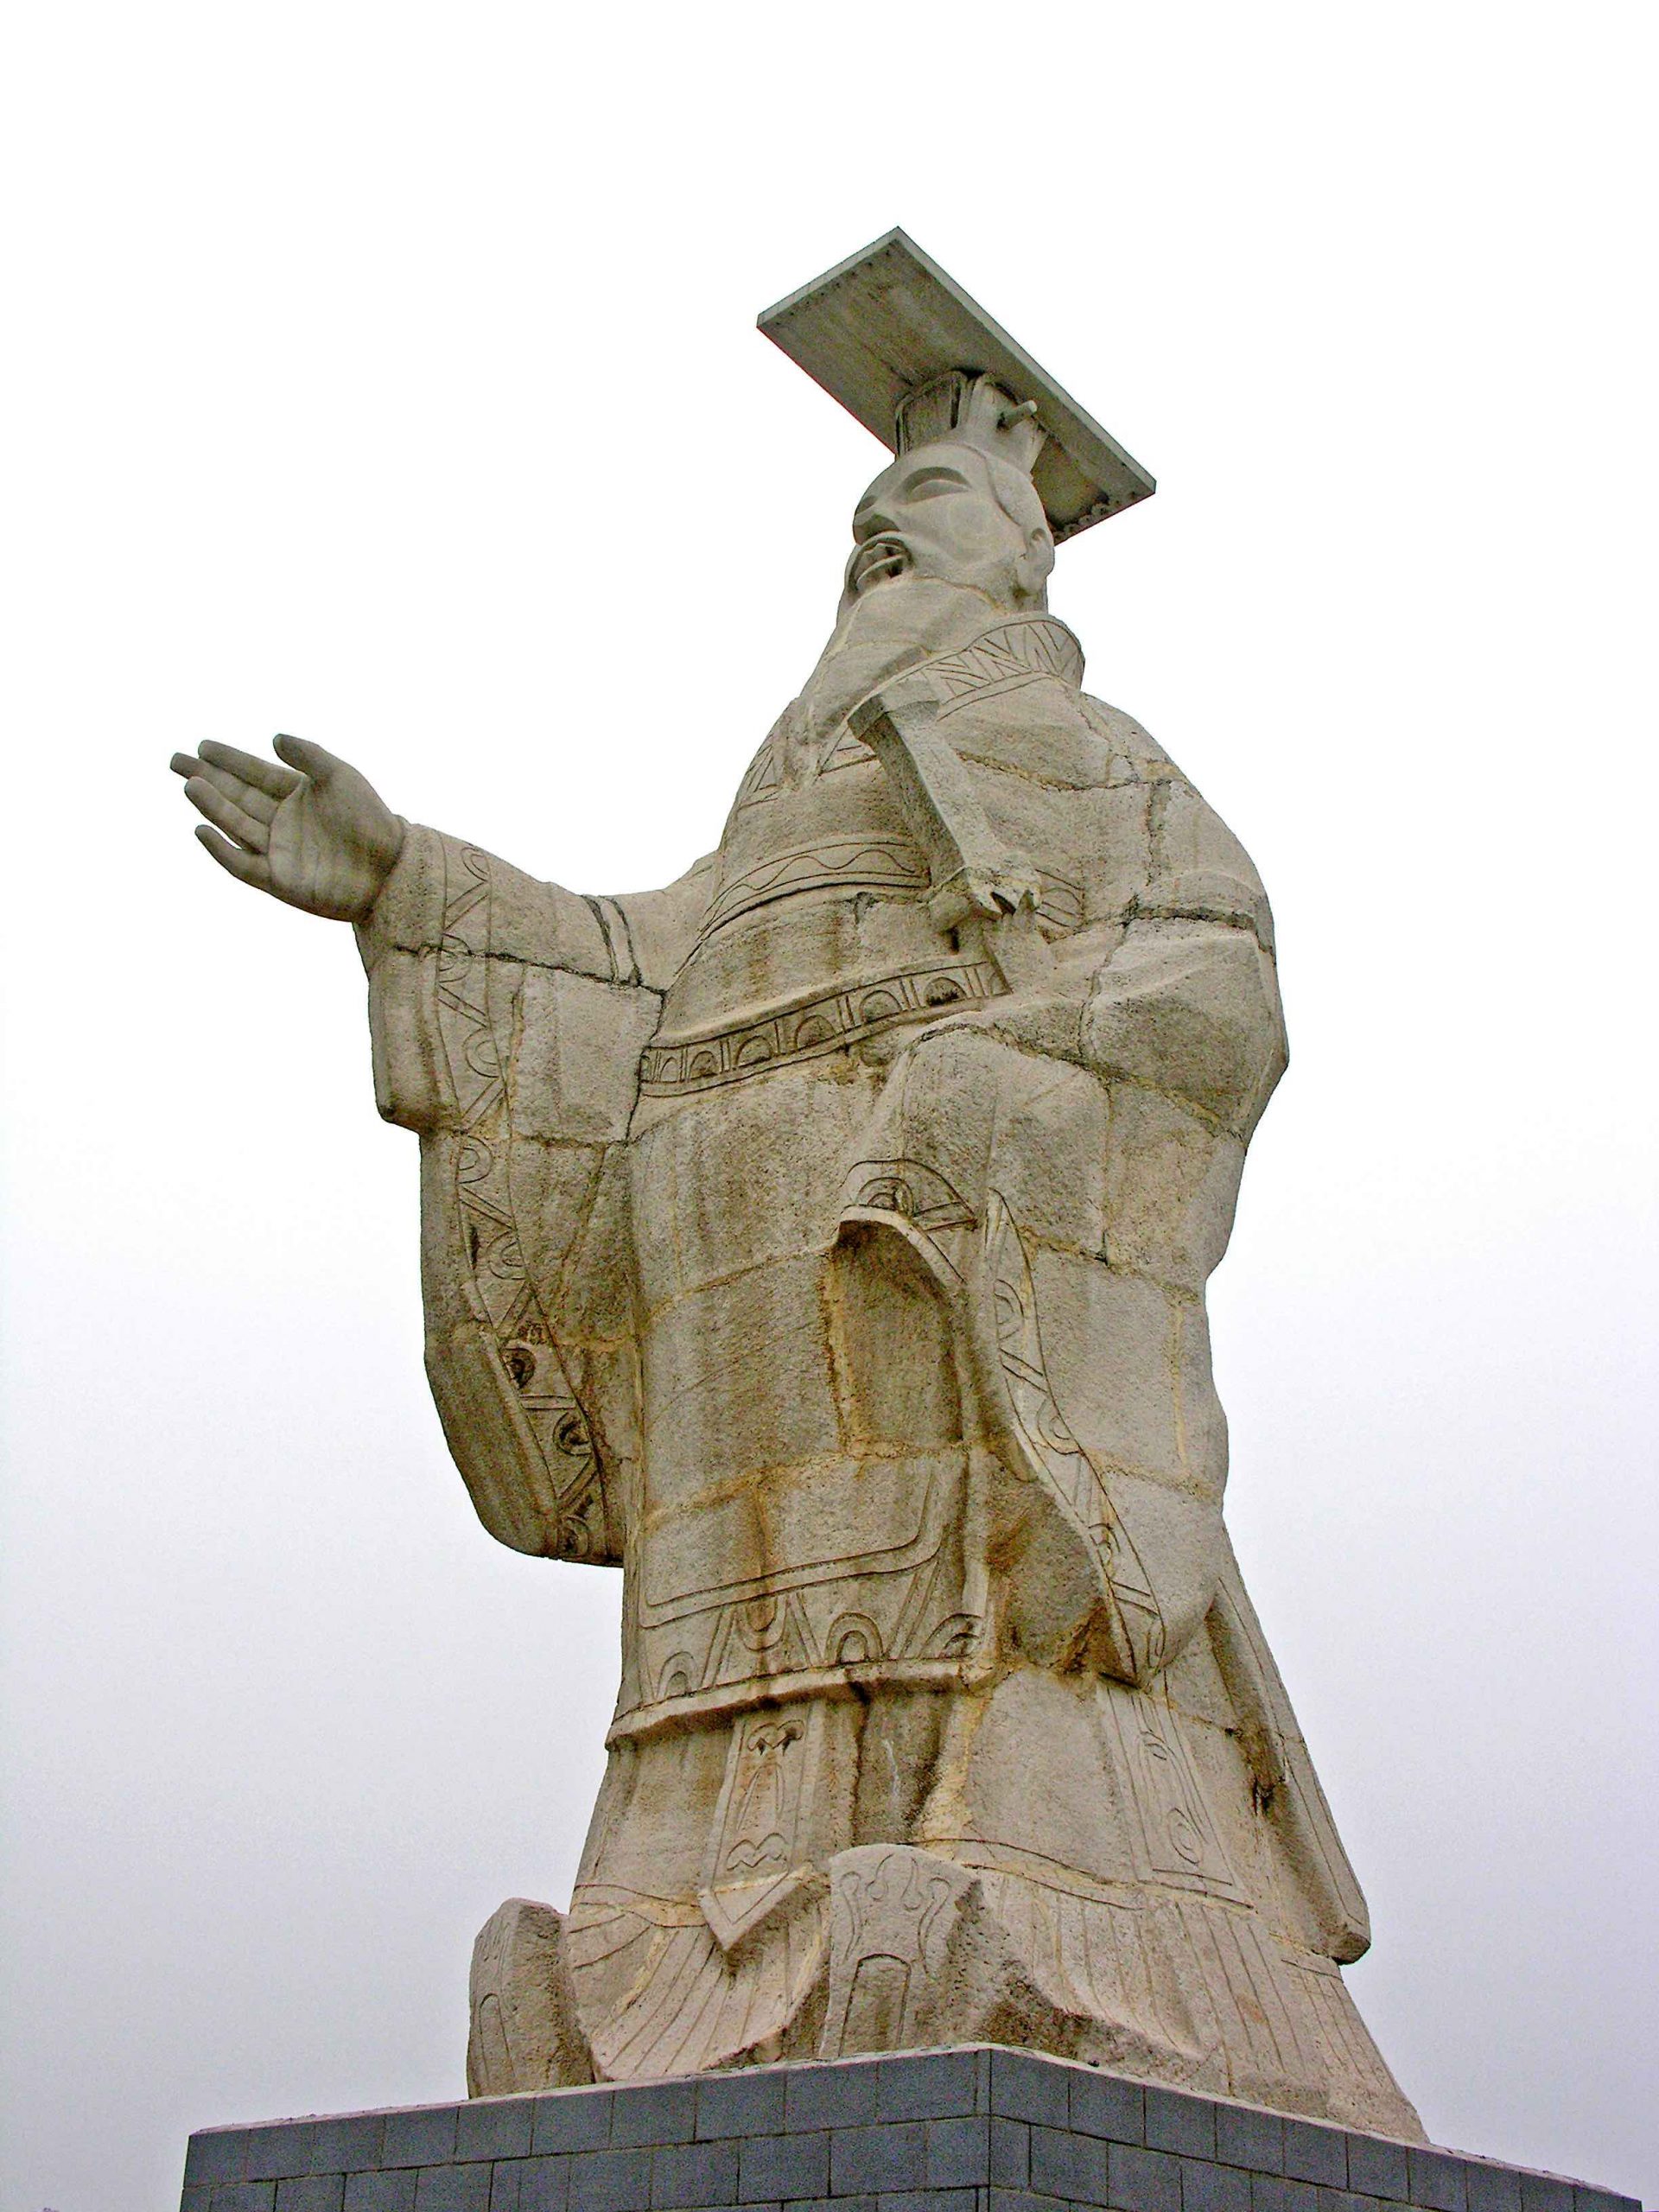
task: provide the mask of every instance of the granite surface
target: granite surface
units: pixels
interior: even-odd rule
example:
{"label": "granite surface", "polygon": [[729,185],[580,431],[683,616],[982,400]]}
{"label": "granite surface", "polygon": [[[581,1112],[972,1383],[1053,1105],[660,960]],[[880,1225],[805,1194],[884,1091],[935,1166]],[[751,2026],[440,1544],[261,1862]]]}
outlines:
{"label": "granite surface", "polygon": [[1034,2053],[984,2045],[831,2063],[790,2064],[715,2075],[197,2132],[189,2143],[181,2212],[704,2212],[838,2207],[842,2212],[1054,2212],[1058,2206],[1113,2207],[1113,2212],[1639,2212],[1637,2201],[1587,2183],[1166,2089]]}

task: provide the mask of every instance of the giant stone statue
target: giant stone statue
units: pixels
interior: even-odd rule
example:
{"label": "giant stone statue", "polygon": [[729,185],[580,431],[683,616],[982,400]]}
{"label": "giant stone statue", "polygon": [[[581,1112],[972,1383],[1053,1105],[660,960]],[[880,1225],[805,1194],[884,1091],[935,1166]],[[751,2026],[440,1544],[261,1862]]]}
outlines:
{"label": "giant stone statue", "polygon": [[1145,729],[1082,690],[1082,650],[1046,605],[1055,542],[1153,489],[1142,471],[899,232],[763,317],[763,327],[897,449],[856,507],[844,589],[829,644],[741,779],[718,849],[662,891],[579,895],[390,811],[359,774],[314,745],[279,737],[279,764],[213,743],[176,760],[210,853],[242,881],[354,927],[365,967],[379,1110],[420,1136],[428,1370],[450,1448],[487,1529],[518,1551],[623,1569],[622,1667],[607,1768],[569,1912],[516,1899],[482,1930],[474,1956],[467,2083],[474,2094],[921,2045],[1004,2041],[1395,2136],[1421,2135],[1340,1978],[1369,1942],[1366,1910],[1230,1549],[1222,1513],[1227,1434],[1211,1379],[1204,1288],[1227,1243],[1247,1142],[1286,1064],[1268,905],[1250,859]]}

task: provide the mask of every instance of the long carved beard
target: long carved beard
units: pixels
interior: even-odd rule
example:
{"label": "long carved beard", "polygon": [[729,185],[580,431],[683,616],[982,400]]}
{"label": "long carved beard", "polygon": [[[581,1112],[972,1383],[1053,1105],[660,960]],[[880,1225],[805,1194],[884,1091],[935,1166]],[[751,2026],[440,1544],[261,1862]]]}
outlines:
{"label": "long carved beard", "polygon": [[929,578],[907,576],[878,585],[843,606],[836,627],[805,688],[785,719],[803,757],[816,761],[849,711],[889,676],[919,658],[963,645],[1010,610],[974,588]]}

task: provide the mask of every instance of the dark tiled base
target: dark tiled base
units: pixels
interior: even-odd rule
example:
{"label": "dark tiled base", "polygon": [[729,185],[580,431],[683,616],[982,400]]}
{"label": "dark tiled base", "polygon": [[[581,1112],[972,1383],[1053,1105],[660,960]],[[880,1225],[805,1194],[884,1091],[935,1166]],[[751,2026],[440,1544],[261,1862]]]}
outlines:
{"label": "dark tiled base", "polygon": [[181,2212],[1060,2212],[1063,2207],[1113,2208],[1113,2212],[1640,2212],[1634,2200],[1570,2181],[1141,2084],[1066,2062],[999,2047],[810,2064],[197,2133],[189,2142]]}

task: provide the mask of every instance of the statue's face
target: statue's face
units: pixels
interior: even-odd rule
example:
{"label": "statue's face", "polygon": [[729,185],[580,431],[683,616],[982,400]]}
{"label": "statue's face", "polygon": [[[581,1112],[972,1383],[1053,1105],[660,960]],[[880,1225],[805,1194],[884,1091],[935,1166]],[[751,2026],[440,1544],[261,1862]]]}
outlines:
{"label": "statue's face", "polygon": [[980,632],[995,615],[1040,608],[1055,552],[1039,499],[1027,478],[965,444],[941,441],[899,456],[874,483],[855,512],[853,550],[835,629],[800,701],[805,728],[822,740],[887,675],[924,654],[953,650]]}
{"label": "statue's face", "polygon": [[1004,511],[993,489],[990,464],[978,451],[964,445],[939,442],[904,454],[880,475],[859,503],[852,524],[855,547],[847,566],[844,607],[911,577],[973,588],[999,606],[1014,607],[1039,602],[1054,551],[1033,493],[1030,518],[1023,524]]}

